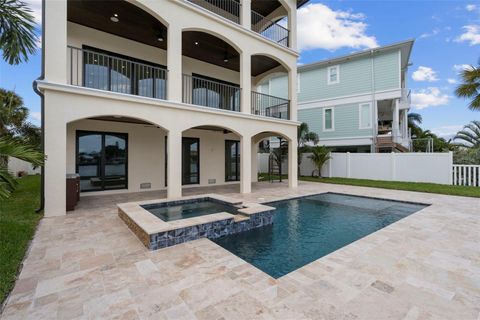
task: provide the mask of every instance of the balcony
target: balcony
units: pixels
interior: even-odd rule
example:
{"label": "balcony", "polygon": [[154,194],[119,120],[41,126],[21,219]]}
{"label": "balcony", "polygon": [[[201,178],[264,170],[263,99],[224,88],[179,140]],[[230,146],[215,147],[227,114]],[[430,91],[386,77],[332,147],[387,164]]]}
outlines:
{"label": "balcony", "polygon": [[253,91],[252,90],[251,99],[251,113],[257,115],[282,119],[290,119],[290,100],[285,99]]}
{"label": "balcony", "polygon": [[[132,58],[121,56],[115,53],[101,52],[97,49],[81,48],[68,46],[67,50],[68,58],[68,81],[70,85],[120,93],[166,100],[167,96],[167,69],[160,65]],[[241,88],[236,84],[211,78],[206,76],[182,74],[182,103],[236,112],[240,112]],[[251,96],[251,113],[255,115],[284,119],[290,119],[290,101],[286,99],[252,91]]]}
{"label": "balcony", "polygon": [[[271,7],[270,5],[276,2],[272,1],[269,3],[258,1],[252,1],[252,7],[257,8],[258,12],[254,9],[251,10],[251,30],[272,41],[286,47],[289,47],[289,41],[290,31],[279,23],[268,18],[268,14],[265,13],[270,13],[282,6],[278,1],[278,7]],[[187,1],[229,20],[237,24],[240,24],[241,18],[241,3],[235,0],[187,0]],[[285,16],[287,15],[285,10]]]}
{"label": "balcony", "polygon": [[167,70],[161,66],[132,59],[122,58],[116,55],[109,54],[83,48],[77,48],[72,46],[68,46],[67,51],[67,57],[69,60],[69,84],[79,86],[120,93],[129,94],[160,99],[166,99]]}
{"label": "balcony", "polygon": [[241,91],[240,87],[232,84],[228,84],[224,82],[210,80],[204,77],[193,76],[184,74],[183,77],[183,81],[182,102],[184,103],[208,107],[218,109],[240,112],[240,97]]}

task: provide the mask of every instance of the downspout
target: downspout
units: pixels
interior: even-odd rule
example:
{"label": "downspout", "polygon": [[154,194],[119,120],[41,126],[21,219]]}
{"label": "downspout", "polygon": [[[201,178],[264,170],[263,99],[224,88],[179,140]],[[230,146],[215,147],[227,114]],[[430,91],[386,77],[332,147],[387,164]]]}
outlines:
{"label": "downspout", "polygon": [[[45,15],[45,1],[47,0],[42,0],[42,16],[41,25],[42,47],[41,52],[42,56],[41,63],[41,74],[32,84],[33,89],[36,94],[40,96],[41,102],[41,150],[43,154],[45,151],[44,141],[45,139],[44,129],[45,125],[45,121],[44,101],[44,95],[38,88],[37,80],[44,80],[45,62],[45,31],[44,27]],[[41,168],[41,177],[40,200],[40,206],[36,210],[37,214],[44,210],[45,202],[45,171],[44,164]]]}
{"label": "downspout", "polygon": [[377,144],[376,136],[378,123],[377,116],[378,113],[377,108],[375,101],[375,81],[374,62],[374,49],[370,50],[371,56],[371,91],[372,113],[372,131],[373,137],[372,141],[373,143],[371,148],[371,152],[374,153],[376,149],[376,142]]}

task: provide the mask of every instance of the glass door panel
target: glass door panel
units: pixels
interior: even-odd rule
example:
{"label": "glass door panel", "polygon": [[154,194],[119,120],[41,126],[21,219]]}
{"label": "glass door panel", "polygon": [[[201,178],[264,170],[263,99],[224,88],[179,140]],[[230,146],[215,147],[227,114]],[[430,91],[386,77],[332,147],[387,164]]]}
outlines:
{"label": "glass door panel", "polygon": [[104,176],[104,189],[113,189],[126,188],[127,170],[127,144],[126,137],[122,135],[112,135],[106,134],[105,137],[104,157],[105,161]]}
{"label": "glass door panel", "polygon": [[101,177],[102,173],[101,167],[102,149],[102,134],[97,134],[82,133],[78,135],[77,150],[77,172],[81,177],[80,183],[81,191],[93,191],[102,189]]}
{"label": "glass door panel", "polygon": [[239,145],[239,141],[225,140],[225,181],[240,181],[240,162]]}
{"label": "glass door panel", "polygon": [[189,184],[199,184],[200,172],[199,146],[199,139],[195,138],[182,138],[182,182],[184,185]]}

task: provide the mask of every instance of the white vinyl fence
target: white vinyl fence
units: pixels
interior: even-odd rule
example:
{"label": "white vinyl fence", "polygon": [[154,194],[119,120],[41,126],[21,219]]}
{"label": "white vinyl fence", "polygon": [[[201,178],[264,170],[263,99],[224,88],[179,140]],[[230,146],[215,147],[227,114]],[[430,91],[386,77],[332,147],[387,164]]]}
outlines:
{"label": "white vinyl fence", "polygon": [[[453,153],[331,153],[331,159],[326,163],[322,169],[322,176],[327,177],[337,177],[378,180],[416,182],[423,182],[443,184],[453,184],[452,172],[453,164]],[[307,154],[303,154],[300,174],[310,176],[315,169]]]}
{"label": "white vinyl fence", "polygon": [[40,167],[38,167],[34,168],[31,164],[25,161],[13,157],[9,157],[8,160],[8,170],[12,175],[17,176],[19,172],[25,172],[29,175],[40,174],[41,170]]}
{"label": "white vinyl fence", "polygon": [[[257,158],[258,160],[257,165],[257,169],[258,173],[268,173],[269,159],[269,153],[258,153]],[[282,163],[282,174],[288,174],[288,163],[286,158],[285,158]]]}
{"label": "white vinyl fence", "polygon": [[478,187],[480,186],[480,165],[465,165],[453,164],[453,185],[473,186]]}

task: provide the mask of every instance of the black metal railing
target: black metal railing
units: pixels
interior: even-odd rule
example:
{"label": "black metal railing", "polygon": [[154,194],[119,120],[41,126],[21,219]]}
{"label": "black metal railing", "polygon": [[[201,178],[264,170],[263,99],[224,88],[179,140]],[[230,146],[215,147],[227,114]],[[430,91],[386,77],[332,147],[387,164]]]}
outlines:
{"label": "black metal railing", "polygon": [[102,53],[96,51],[68,46],[67,58],[69,65],[69,84],[109,91],[161,99],[166,99],[167,79],[167,70],[157,66],[147,64]]}
{"label": "black metal railing", "polygon": [[240,23],[240,19],[241,5],[238,1],[232,0],[186,0],[188,1],[221,16],[234,22],[238,24]]}
{"label": "black metal railing", "polygon": [[251,26],[252,30],[273,41],[286,47],[290,46],[289,45],[289,30],[277,23],[252,10],[251,13]]}
{"label": "black metal railing", "polygon": [[290,119],[290,100],[261,93],[252,91],[251,100],[251,110],[252,114],[257,115],[276,118],[286,119]]}
{"label": "black metal railing", "polygon": [[197,105],[219,109],[234,111],[240,111],[240,99],[241,91],[240,87],[231,85],[216,81],[209,80],[204,78],[183,74],[183,89],[182,100],[184,103]]}

